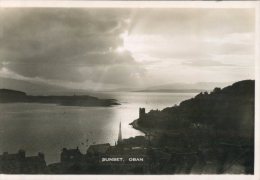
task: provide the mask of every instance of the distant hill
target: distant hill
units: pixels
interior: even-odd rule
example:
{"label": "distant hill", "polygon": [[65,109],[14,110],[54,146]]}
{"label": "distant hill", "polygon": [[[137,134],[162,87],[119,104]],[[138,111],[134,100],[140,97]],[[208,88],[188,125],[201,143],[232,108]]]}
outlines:
{"label": "distant hill", "polygon": [[149,92],[147,93],[151,92],[155,92],[168,93],[198,93],[202,91],[206,91],[203,89],[146,89],[142,90],[134,91],[135,92]]}
{"label": "distant hill", "polygon": [[181,131],[185,132],[188,129],[207,129],[210,131],[227,136],[232,135],[253,138],[254,134],[254,80],[244,80],[233,84],[222,89],[220,88],[216,88],[210,93],[200,93],[193,98],[186,100],[175,106],[166,108],[161,111],[152,110],[132,123],[135,128],[145,132],[161,131],[165,132],[170,131],[174,131],[176,132]]}
{"label": "distant hill", "polygon": [[151,86],[146,88],[137,90],[132,90],[135,92],[156,92],[173,93],[198,93],[204,91],[208,91],[214,88],[215,87],[224,87],[230,84],[231,83],[223,82],[200,82],[196,83],[176,83],[159,85],[155,86]]}
{"label": "distant hill", "polygon": [[70,96],[35,96],[27,95],[25,92],[7,89],[0,89],[0,103],[37,103],[54,104],[66,106],[106,106],[119,105],[115,99],[100,99],[96,97],[84,95],[82,95],[76,96],[78,95]]}
{"label": "distant hill", "polygon": [[0,89],[4,88],[7,89],[14,89],[20,91],[27,92],[28,94],[35,95],[41,94],[42,95],[54,95],[64,94],[67,92],[75,92],[70,89],[58,86],[59,85],[52,85],[43,83],[35,82],[31,82],[23,80],[14,79],[2,77],[0,77]]}

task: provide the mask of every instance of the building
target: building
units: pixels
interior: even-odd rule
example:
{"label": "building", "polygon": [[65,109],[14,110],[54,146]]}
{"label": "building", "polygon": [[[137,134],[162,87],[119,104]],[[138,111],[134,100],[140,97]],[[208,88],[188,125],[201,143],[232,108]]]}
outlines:
{"label": "building", "polygon": [[24,150],[19,150],[18,153],[12,154],[7,153],[9,152],[4,152],[3,155],[0,155],[0,171],[1,173],[14,174],[12,173],[19,174],[33,174],[46,173],[47,169],[46,163],[45,161],[44,154],[39,152],[37,156],[30,156],[26,157],[25,152]]}
{"label": "building", "polygon": [[78,147],[75,149],[71,149],[63,148],[62,151],[60,159],[61,157],[61,163],[72,162],[78,162],[82,160],[83,155],[80,151]]}
{"label": "building", "polygon": [[43,153],[39,152],[37,156],[29,156],[25,158],[25,167],[24,172],[31,173],[41,173],[46,172],[47,168],[44,155]]}
{"label": "building", "polygon": [[122,134],[121,127],[121,123],[120,121],[119,127],[119,131],[117,144],[123,143],[122,142]]}
{"label": "building", "polygon": [[139,119],[144,119],[146,114],[145,109],[146,108],[139,108]]}
{"label": "building", "polygon": [[106,153],[110,147],[111,147],[109,143],[105,143],[107,144],[102,144],[92,145],[88,148],[87,153],[88,156],[98,156],[106,154]]}

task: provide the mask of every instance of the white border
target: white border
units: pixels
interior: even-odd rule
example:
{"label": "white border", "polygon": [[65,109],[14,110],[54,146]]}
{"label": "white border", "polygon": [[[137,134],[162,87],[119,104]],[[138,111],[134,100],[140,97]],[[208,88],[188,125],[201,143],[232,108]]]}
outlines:
{"label": "white border", "polygon": [[255,175],[257,176],[258,180],[260,180],[260,118],[259,120],[260,114],[260,84],[259,80],[260,76],[260,2],[259,0],[256,4],[255,11],[256,15],[255,22],[256,41],[255,46],[255,89]]}
{"label": "white border", "polygon": [[0,0],[0,8],[254,8],[256,13],[255,23],[256,27],[255,30],[256,34],[255,53],[255,77],[256,87],[255,96],[255,107],[256,111],[255,116],[255,174],[253,175],[0,175],[0,180],[5,179],[5,180],[14,179],[24,180],[41,179],[48,179],[53,180],[60,179],[65,180],[78,179],[82,180],[89,179],[95,179],[99,180],[108,179],[114,180],[123,178],[126,180],[131,179],[138,180],[141,178],[152,180],[156,179],[165,180],[172,179],[176,180],[191,179],[205,179],[216,180],[220,179],[229,180],[243,180],[247,179],[254,180],[260,180],[260,163],[259,165],[260,157],[260,124],[259,120],[260,112],[259,114],[260,104],[260,92],[259,90],[260,86],[259,82],[260,72],[260,7],[260,1],[205,1],[136,1],[4,1]]}
{"label": "white border", "polygon": [[205,1],[149,1],[58,1],[60,0],[54,1],[35,1],[29,0],[21,1],[10,0],[8,1],[4,0],[0,0],[0,7],[14,7],[25,8],[32,7],[37,8],[41,7],[60,8],[86,8],[84,7],[93,8],[228,8],[252,8],[256,7],[257,2],[255,1]]}

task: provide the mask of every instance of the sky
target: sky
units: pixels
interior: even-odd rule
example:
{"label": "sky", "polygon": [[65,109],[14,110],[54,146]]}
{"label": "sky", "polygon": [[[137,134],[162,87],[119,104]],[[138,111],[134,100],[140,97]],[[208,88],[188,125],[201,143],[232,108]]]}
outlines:
{"label": "sky", "polygon": [[187,8],[151,9],[111,9],[101,8],[97,9],[69,8],[40,8],[36,9],[24,8],[0,8],[0,78],[15,80],[33,83],[52,85],[75,89],[98,90],[125,88],[146,88],[152,86],[175,83],[220,82],[232,82],[247,79],[254,79],[254,40],[255,35],[254,31],[255,15],[253,9],[198,9]]}

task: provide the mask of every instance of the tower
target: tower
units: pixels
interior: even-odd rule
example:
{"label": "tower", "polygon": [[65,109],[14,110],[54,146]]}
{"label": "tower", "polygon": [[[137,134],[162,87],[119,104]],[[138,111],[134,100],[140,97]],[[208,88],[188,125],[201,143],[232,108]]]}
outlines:
{"label": "tower", "polygon": [[119,128],[118,140],[117,144],[121,143],[122,141],[122,134],[121,127],[121,123],[120,121]]}
{"label": "tower", "polygon": [[144,119],[145,115],[146,115],[145,108],[139,108],[139,119]]}

